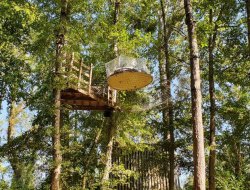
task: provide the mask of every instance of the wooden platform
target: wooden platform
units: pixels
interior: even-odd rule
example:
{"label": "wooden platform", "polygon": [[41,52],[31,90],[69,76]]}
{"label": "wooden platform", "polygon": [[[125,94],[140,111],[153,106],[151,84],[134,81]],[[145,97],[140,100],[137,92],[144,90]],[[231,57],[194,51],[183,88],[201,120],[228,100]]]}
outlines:
{"label": "wooden platform", "polygon": [[61,105],[69,109],[76,110],[110,110],[115,109],[116,103],[116,90],[112,89],[107,85],[105,87],[97,86],[92,87],[92,65],[88,66],[84,64],[82,59],[80,60],[74,60],[74,54],[72,54],[69,61],[65,61],[62,67],[62,77],[66,83],[66,88],[61,91]]}
{"label": "wooden platform", "polygon": [[68,108],[74,110],[100,110],[115,109],[115,104],[109,104],[108,101],[97,96],[91,91],[91,93],[90,94],[86,94],[84,91],[72,89],[67,89],[62,91],[61,92],[61,103]]}

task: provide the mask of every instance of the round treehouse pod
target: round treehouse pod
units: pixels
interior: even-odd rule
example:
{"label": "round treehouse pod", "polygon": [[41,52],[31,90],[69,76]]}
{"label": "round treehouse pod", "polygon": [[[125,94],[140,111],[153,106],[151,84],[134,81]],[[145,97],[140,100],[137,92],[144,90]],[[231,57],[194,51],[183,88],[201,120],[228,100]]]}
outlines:
{"label": "round treehouse pod", "polygon": [[109,86],[114,89],[119,90],[134,90],[142,88],[146,86],[152,82],[153,78],[150,73],[147,67],[147,63],[146,59],[140,58],[133,58],[122,55],[120,55],[120,56],[109,62],[105,64],[107,74],[107,78]]}

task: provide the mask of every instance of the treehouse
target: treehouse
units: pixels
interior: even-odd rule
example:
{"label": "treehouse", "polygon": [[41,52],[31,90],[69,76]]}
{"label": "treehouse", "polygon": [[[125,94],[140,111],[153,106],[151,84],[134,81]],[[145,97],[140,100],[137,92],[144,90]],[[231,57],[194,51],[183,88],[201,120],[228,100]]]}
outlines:
{"label": "treehouse", "polygon": [[145,59],[141,58],[133,58],[122,55],[120,55],[120,56],[105,64],[108,81],[109,86],[117,90],[135,90],[140,89],[146,86],[152,82],[153,78],[150,74],[150,73],[147,67],[147,62]]}
{"label": "treehouse", "polygon": [[107,84],[102,86],[97,86],[92,84],[92,65],[88,66],[84,64],[83,60],[74,60],[74,54],[72,54],[69,60],[65,59],[65,60],[62,64],[62,76],[64,79],[65,86],[61,92],[61,104],[70,109],[75,110],[103,110],[108,111],[113,110],[118,107],[116,107],[116,90],[134,90],[142,88],[146,86],[151,83],[153,79],[149,72],[147,68],[145,59],[140,59],[132,58],[122,55],[109,62],[105,64],[107,75]]}
{"label": "treehouse", "polygon": [[73,53],[69,60],[66,59],[62,64],[62,76],[65,82],[65,86],[61,92],[61,104],[66,107],[73,110],[111,110],[115,109],[116,99],[116,90],[111,88],[107,85],[100,86],[96,86],[92,85],[92,69],[93,69],[92,65],[88,66],[84,64],[83,60],[74,60],[74,55]]}

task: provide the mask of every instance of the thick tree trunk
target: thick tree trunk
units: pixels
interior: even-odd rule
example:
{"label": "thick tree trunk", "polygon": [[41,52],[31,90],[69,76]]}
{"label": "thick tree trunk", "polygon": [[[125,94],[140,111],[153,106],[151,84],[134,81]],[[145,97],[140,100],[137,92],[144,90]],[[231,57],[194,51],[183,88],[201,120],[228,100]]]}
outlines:
{"label": "thick tree trunk", "polygon": [[246,5],[247,19],[248,33],[248,51],[250,57],[250,0],[246,0]]}
{"label": "thick tree trunk", "polygon": [[[7,142],[9,143],[13,140],[14,136],[15,125],[17,121],[17,117],[19,114],[23,109],[23,104],[21,103],[18,105],[16,105],[15,101],[12,101],[12,99],[9,103],[9,114],[8,127],[7,138]],[[18,156],[16,153],[17,150],[15,150],[11,152],[11,155],[9,155],[9,161],[12,168],[13,169],[14,179],[17,183],[20,179],[21,181],[21,175],[22,171],[21,164],[19,161]]]}
{"label": "thick tree trunk", "polygon": [[107,185],[108,185],[107,183],[109,179],[109,173],[112,167],[112,161],[113,145],[116,132],[116,125],[115,125],[113,116],[112,115],[109,119],[108,127],[109,125],[108,132],[108,143],[106,148],[105,159],[105,166],[101,182],[101,188],[102,190],[106,190],[108,188]]}
{"label": "thick tree trunk", "polygon": [[[59,190],[60,188],[60,180],[61,168],[62,156],[61,151],[60,130],[61,122],[60,115],[60,110],[61,104],[60,100],[61,92],[60,88],[57,83],[56,85],[55,83],[54,96],[54,103],[55,107],[54,116],[53,127],[54,125],[53,140],[53,166],[51,178],[51,184],[50,189],[53,190]],[[63,54],[62,50],[65,43],[65,38],[67,22],[68,22],[69,10],[68,0],[61,0],[61,5],[60,22],[59,26],[60,28],[56,37],[57,37],[56,46],[56,51],[55,72],[55,78],[60,78],[60,73],[62,65],[63,55]]]}
{"label": "thick tree trunk", "polygon": [[[168,125],[168,103],[165,99],[165,98],[167,95],[167,82],[166,69],[165,65],[162,60],[162,48],[160,48],[158,56],[159,62],[160,83],[161,93],[161,101],[164,102],[162,109],[163,127],[163,134],[165,141],[169,143],[170,139],[169,131],[167,127]],[[170,165],[168,158],[166,161],[166,169],[164,172],[167,174],[168,174],[170,169],[169,165]],[[169,146],[166,146],[168,145],[164,143],[165,147],[164,149],[167,151],[169,151]],[[166,186],[166,189],[169,190],[169,182]],[[168,177],[169,178],[171,176],[167,175]]]}
{"label": "thick tree trunk", "polygon": [[[112,167],[112,156],[114,140],[116,132],[116,125],[114,121],[115,117],[114,119],[113,113],[112,113],[110,118],[109,119],[108,141],[106,149],[105,158],[105,165],[103,174],[101,182],[101,189],[103,190],[107,189],[106,185],[109,179],[109,173]],[[119,0],[116,0],[115,3],[114,21],[114,25],[116,25],[117,21],[118,21],[120,4]],[[116,57],[120,56],[119,55],[119,51],[117,43],[117,40],[115,40],[114,43],[114,52]]]}
{"label": "thick tree trunk", "polygon": [[[214,84],[214,60],[213,51],[215,46],[215,42],[217,30],[217,24],[212,32],[210,33],[209,38],[209,85],[210,105],[210,138],[209,143],[210,147],[209,162],[209,190],[215,190],[215,168],[216,154],[215,127],[215,103]],[[211,26],[213,23],[213,16],[212,9],[210,9],[209,16],[209,22]]]}
{"label": "thick tree trunk", "polygon": [[15,114],[14,109],[15,104],[12,100],[9,104],[9,119],[8,123],[9,121],[8,127],[7,138],[8,144],[13,138],[14,129],[15,121],[15,116],[14,112]]}
{"label": "thick tree trunk", "polygon": [[235,167],[234,165],[235,172],[235,176],[238,178],[240,178],[241,174],[242,167],[242,163],[241,148],[241,144],[239,140],[237,140],[239,139],[235,140],[233,146],[234,146],[235,160]]}
{"label": "thick tree trunk", "polygon": [[164,47],[165,61],[166,81],[166,92],[167,110],[167,115],[166,113],[167,119],[167,126],[169,130],[170,139],[169,146],[169,160],[170,164],[169,179],[169,190],[174,190],[174,186],[175,182],[174,178],[175,176],[175,157],[174,155],[175,151],[175,147],[174,142],[175,144],[174,134],[173,115],[173,110],[171,92],[171,78],[170,65],[169,56],[168,43],[171,32],[169,29],[168,34],[167,33],[166,18],[165,11],[165,7],[163,1],[161,0],[162,19],[163,23],[163,29]]}
{"label": "thick tree trunk", "polygon": [[184,4],[186,16],[186,22],[188,30],[189,42],[190,54],[191,76],[191,85],[192,107],[192,114],[193,136],[193,147],[194,169],[194,190],[205,190],[205,165],[204,142],[204,135],[202,119],[202,112],[201,103],[202,105],[201,86],[200,72],[199,63],[199,54],[196,36],[195,29],[195,23],[193,19],[192,10],[190,0],[184,0]]}

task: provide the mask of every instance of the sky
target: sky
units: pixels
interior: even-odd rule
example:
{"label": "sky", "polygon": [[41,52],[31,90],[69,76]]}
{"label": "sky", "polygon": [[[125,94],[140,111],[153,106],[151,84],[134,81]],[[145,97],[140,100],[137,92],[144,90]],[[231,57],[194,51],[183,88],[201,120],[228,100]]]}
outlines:
{"label": "sky", "polygon": [[5,140],[7,136],[7,123],[8,125],[7,120],[7,103],[8,102],[4,101],[2,103],[2,109],[0,111],[0,145],[1,145],[7,141]]}

